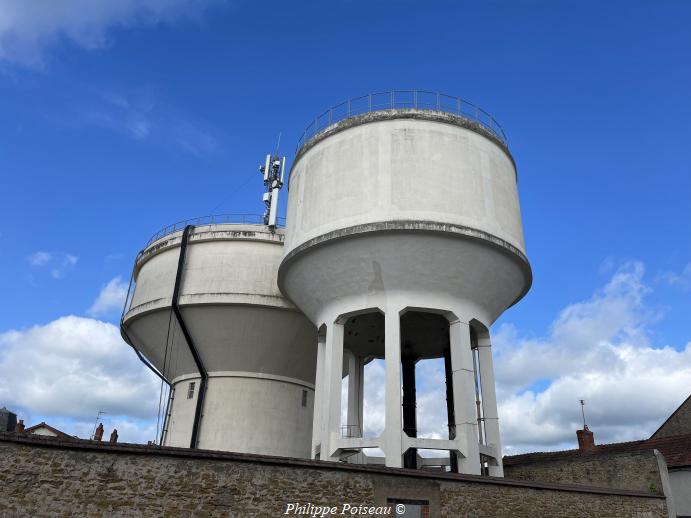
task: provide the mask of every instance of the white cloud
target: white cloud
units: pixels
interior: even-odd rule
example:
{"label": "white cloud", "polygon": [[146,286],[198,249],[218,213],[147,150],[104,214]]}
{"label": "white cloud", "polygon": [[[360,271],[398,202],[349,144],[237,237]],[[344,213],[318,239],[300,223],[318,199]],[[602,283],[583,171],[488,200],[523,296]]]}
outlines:
{"label": "white cloud", "polygon": [[128,423],[155,418],[158,404],[159,379],[141,364],[132,350],[120,337],[118,328],[111,324],[92,319],[73,316],[66,316],[46,324],[19,331],[13,330],[0,334],[0,401],[9,408],[24,408],[29,415],[55,419],[56,424],[62,418],[84,423],[92,423],[99,409],[106,411],[109,418]]}
{"label": "white cloud", "polygon": [[683,291],[691,291],[691,262],[689,262],[680,273],[668,271],[669,272],[663,272],[659,277],[663,280],[670,286],[679,288]]}
{"label": "white cloud", "polygon": [[495,359],[500,421],[506,453],[575,447],[575,429],[582,425],[578,398],[586,399],[586,416],[598,442],[613,442],[645,438],[651,434],[689,393],[691,385],[691,342],[682,351],[669,346],[660,347],[651,343],[649,328],[661,316],[645,305],[645,295],[651,290],[644,281],[644,269],[642,263],[630,262],[619,268],[605,287],[595,293],[589,300],[570,305],[560,312],[545,338],[524,338],[513,326],[503,325],[494,336]]}
{"label": "white cloud", "polygon": [[27,257],[28,262],[33,266],[43,266],[50,262],[52,258],[52,253],[42,251],[38,251]]}
{"label": "white cloud", "polygon": [[[652,290],[645,281],[645,268],[640,262],[632,262],[613,268],[612,278],[589,299],[569,305],[558,313],[545,336],[526,337],[513,325],[505,324],[492,331],[493,350],[500,423],[505,454],[576,448],[576,430],[582,426],[579,398],[585,399],[588,423],[599,443],[647,438],[691,392],[691,343],[681,350],[652,343],[650,328],[662,316],[646,305],[646,295]],[[443,360],[431,360],[417,364],[417,415],[418,435],[422,437],[443,438],[448,437]],[[377,436],[384,428],[384,361],[378,360],[365,368],[365,428],[368,436]]]}
{"label": "white cloud", "polygon": [[154,88],[143,87],[125,92],[99,91],[88,88],[80,89],[72,106],[63,107],[53,117],[58,123],[74,128],[100,128],[120,134],[136,141],[171,146],[199,157],[205,156],[217,150],[219,146],[218,139],[214,135],[217,131],[205,124],[181,112],[173,106],[160,100]]}
{"label": "white cloud", "polygon": [[69,253],[53,252],[37,251],[30,255],[26,259],[30,265],[39,268],[47,268],[51,276],[55,279],[62,279],[69,271],[75,267],[78,261],[78,257]]}
{"label": "white cloud", "polygon": [[88,50],[103,48],[111,44],[109,33],[114,28],[171,23],[183,17],[193,17],[217,0],[71,0],[49,1],[25,0],[3,0],[0,4],[0,60],[36,68],[44,67],[46,47],[66,41]]}
{"label": "white cloud", "polygon": [[128,284],[122,280],[119,275],[107,283],[101,290],[95,301],[88,310],[88,314],[92,316],[105,316],[122,309],[127,294]]}

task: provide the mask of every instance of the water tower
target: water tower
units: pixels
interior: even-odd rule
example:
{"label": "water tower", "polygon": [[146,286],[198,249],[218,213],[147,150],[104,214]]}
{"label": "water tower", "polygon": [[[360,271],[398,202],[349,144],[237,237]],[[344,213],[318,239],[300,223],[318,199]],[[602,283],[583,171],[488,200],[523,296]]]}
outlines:
{"label": "water tower", "polygon": [[277,190],[280,186],[281,161],[267,158],[264,174],[267,211],[265,217],[215,216],[172,225],[155,235],[137,257],[132,277],[133,281],[121,324],[122,337],[172,386],[161,442],[165,445],[309,458],[316,359],[316,330],[303,314],[281,295],[276,282],[277,269],[283,254],[285,230],[277,227],[276,214]]}
{"label": "water tower", "polygon": [[[302,138],[290,173],[286,238],[278,278],[279,289],[304,312],[319,331],[312,457],[340,461],[366,448],[382,448],[387,466],[420,467],[419,449],[448,450],[452,471],[503,475],[489,328],[501,313],[524,296],[531,285],[531,269],[525,253],[515,164],[500,126],[486,112],[458,98],[420,91],[392,91],[349,100],[325,112],[309,126]],[[415,383],[415,363],[422,359],[445,358],[448,438],[417,438]],[[385,429],[379,437],[363,437],[363,365],[373,358],[385,359]],[[348,375],[347,423],[341,423],[341,378]]]}

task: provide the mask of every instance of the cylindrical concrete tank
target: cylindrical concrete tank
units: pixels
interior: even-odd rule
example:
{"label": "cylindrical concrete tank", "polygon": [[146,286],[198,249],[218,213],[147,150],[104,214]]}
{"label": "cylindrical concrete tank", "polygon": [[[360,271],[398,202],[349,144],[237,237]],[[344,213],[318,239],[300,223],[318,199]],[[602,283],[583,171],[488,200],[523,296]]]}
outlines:
{"label": "cylindrical concrete tank", "polygon": [[350,118],[334,125],[312,139],[297,154],[290,173],[285,256],[279,272],[279,286],[315,323],[335,305],[341,309],[347,298],[352,306],[367,307],[374,295],[380,299],[395,292],[406,291],[464,300],[482,322],[489,326],[500,313],[523,296],[531,285],[531,273],[525,253],[514,161],[505,145],[482,127],[453,114],[420,110],[384,110]]}
{"label": "cylindrical concrete tank", "polygon": [[[460,471],[475,473],[488,465],[492,474],[502,474],[491,358],[484,353],[482,370],[471,358],[489,342],[488,328],[504,310],[524,296],[531,284],[531,270],[525,254],[515,163],[501,135],[477,120],[439,108],[439,95],[435,109],[396,109],[391,92],[391,109],[375,110],[340,120],[305,140],[295,158],[290,175],[285,254],[279,269],[279,288],[321,329],[312,456],[342,459],[363,448],[378,447],[385,451],[387,465],[399,466],[408,448],[436,448],[459,452]],[[414,406],[414,398],[406,400],[405,362],[443,356],[450,347],[447,384],[453,384],[456,395],[449,416],[449,441],[433,444],[416,438],[414,428],[401,421],[401,405]],[[340,433],[340,396],[335,379],[345,350],[346,358],[356,358],[354,376],[361,377],[362,361],[377,357],[386,359],[387,420],[385,433],[377,440]],[[348,430],[362,428],[362,418],[354,410],[347,423]],[[404,361],[403,400],[401,404],[401,360]],[[361,407],[362,394],[355,394],[353,408]],[[476,395],[472,382],[484,389]],[[479,464],[478,447],[471,437],[479,437]]]}
{"label": "cylindrical concrete tank", "polygon": [[[189,447],[195,424],[195,414],[199,414],[197,442],[192,446],[201,448],[296,457],[309,457],[316,358],[316,332],[314,327],[277,289],[276,276],[283,249],[284,231],[278,228],[273,234],[264,225],[213,224],[193,227],[187,237],[186,251],[181,259],[182,230],[170,233],[149,244],[138,256],[133,274],[134,291],[121,325],[124,337],[158,369],[172,385],[170,408],[163,435],[163,445]],[[196,411],[202,380],[193,350],[208,376],[200,413]],[[179,316],[175,313],[173,304],[176,294]],[[178,276],[179,293],[173,293]]]}

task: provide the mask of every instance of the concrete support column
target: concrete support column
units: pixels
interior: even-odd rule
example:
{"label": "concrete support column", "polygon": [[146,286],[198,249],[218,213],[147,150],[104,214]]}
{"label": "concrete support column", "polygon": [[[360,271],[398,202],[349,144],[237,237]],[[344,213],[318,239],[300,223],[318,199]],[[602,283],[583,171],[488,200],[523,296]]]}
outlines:
{"label": "concrete support column", "polygon": [[347,421],[349,436],[354,437],[363,437],[363,408],[364,366],[364,359],[358,356],[349,351],[348,358],[348,398]]}
{"label": "concrete support column", "polygon": [[337,442],[340,437],[341,415],[341,389],[343,362],[343,347],[344,327],[342,323],[334,322],[327,328],[325,346],[324,377],[323,384],[325,388],[324,395],[324,411],[322,415],[321,460],[332,460],[337,461],[338,457],[332,457],[332,453],[336,450]]}
{"label": "concrete support column", "polygon": [[385,462],[387,467],[402,467],[402,435],[403,431],[402,418],[401,373],[400,315],[398,309],[391,307],[387,307],[385,317],[385,368],[386,372],[385,401],[386,406],[385,417],[385,429],[383,435],[383,449],[386,457]]}
{"label": "concrete support column", "polygon": [[499,428],[493,365],[491,346],[491,342],[488,333],[487,336],[478,338],[478,356],[482,395],[482,400],[486,441],[488,445],[494,447],[496,452],[496,465],[491,461],[489,468],[489,474],[492,476],[504,477],[503,471],[500,433]]}
{"label": "concrete support column", "polygon": [[479,453],[478,430],[477,419],[475,409],[475,398],[474,375],[469,324],[457,320],[450,323],[449,330],[454,408],[456,439],[462,448],[458,461],[459,472],[470,474],[481,474]]}
{"label": "concrete support column", "polygon": [[322,431],[322,423],[324,412],[324,400],[323,396],[325,391],[324,383],[325,355],[325,343],[326,337],[324,333],[319,333],[317,347],[317,361],[315,381],[315,390],[312,433],[311,452],[311,459],[316,458],[316,454],[321,444]]}

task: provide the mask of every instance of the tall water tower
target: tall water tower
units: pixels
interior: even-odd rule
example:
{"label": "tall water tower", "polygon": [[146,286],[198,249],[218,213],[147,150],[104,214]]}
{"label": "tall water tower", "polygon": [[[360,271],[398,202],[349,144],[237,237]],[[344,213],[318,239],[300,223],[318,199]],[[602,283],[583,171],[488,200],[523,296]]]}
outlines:
{"label": "tall water tower", "polygon": [[[137,257],[134,267],[132,289],[121,323],[122,336],[172,387],[161,440],[163,445],[309,458],[316,359],[316,329],[277,289],[276,272],[283,253],[284,229],[277,228],[275,192],[265,197],[267,212],[264,218],[214,216],[173,225],[155,235]],[[273,179],[265,172],[268,193],[276,189],[280,179]]]}
{"label": "tall water tower", "polygon": [[[532,283],[531,269],[525,251],[518,196],[516,167],[500,126],[484,111],[455,97],[419,91],[392,91],[349,100],[325,112],[308,127],[301,141],[290,173],[286,239],[277,282],[282,292],[304,312],[319,330],[312,457],[340,461],[366,448],[382,448],[387,466],[419,467],[418,449],[448,450],[453,471],[503,475],[489,328],[502,312],[524,296]],[[415,383],[415,365],[420,359],[445,358],[448,438],[417,438]],[[385,359],[385,429],[379,437],[363,437],[363,365],[374,357]],[[348,373],[347,423],[341,421],[341,378]]]}

